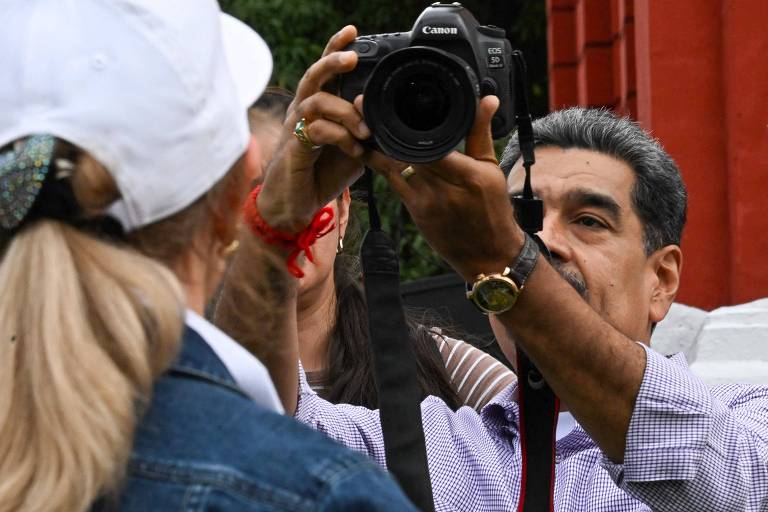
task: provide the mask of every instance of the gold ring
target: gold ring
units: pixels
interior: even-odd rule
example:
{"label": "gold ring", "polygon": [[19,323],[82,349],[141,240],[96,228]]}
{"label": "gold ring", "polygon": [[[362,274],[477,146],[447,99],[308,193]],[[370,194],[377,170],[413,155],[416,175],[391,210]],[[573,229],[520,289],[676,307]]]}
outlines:
{"label": "gold ring", "polygon": [[322,147],[313,143],[309,137],[306,132],[306,118],[301,118],[296,124],[294,129],[293,134],[298,140],[302,145],[303,147],[309,151],[314,151]]}
{"label": "gold ring", "polygon": [[416,174],[416,170],[411,166],[407,166],[400,174],[406,181],[414,175]]}

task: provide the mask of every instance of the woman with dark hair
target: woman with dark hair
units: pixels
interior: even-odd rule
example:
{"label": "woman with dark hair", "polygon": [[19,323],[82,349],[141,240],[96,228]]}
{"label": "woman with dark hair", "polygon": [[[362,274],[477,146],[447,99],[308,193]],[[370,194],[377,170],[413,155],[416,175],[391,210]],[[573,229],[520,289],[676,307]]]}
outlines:
{"label": "woman with dark hair", "polygon": [[[333,403],[345,403],[378,409],[378,394],[374,379],[372,353],[369,343],[368,321],[365,297],[361,282],[361,267],[359,257],[343,247],[356,247],[360,232],[355,215],[351,211],[350,193],[348,188],[341,196],[326,206],[333,209],[336,222],[332,231],[318,240],[313,248],[314,262],[301,264],[297,304],[297,329],[301,362],[309,385],[322,397]],[[454,409],[466,405],[479,410],[496,394],[515,380],[514,374],[495,359],[470,344],[444,335],[434,327],[435,320],[426,314],[419,315],[407,311],[408,325],[417,360],[418,378],[423,398],[432,395],[439,397]],[[249,112],[251,130],[261,142],[265,166],[271,160],[283,120],[294,97],[287,91],[269,88]]]}

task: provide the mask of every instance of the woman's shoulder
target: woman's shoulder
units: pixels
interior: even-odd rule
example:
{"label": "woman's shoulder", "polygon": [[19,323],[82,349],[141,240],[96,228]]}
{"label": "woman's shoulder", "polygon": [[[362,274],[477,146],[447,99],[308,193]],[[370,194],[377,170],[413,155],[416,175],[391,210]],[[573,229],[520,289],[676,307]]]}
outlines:
{"label": "woman's shoulder", "polygon": [[[170,374],[161,378],[156,386],[154,399],[137,432],[128,473],[128,485],[122,499],[127,503],[141,503],[147,493],[156,495],[156,499],[175,500],[174,490],[183,487],[193,490],[205,487],[225,501],[227,496],[234,494],[250,496],[255,503],[281,496],[278,510],[311,510],[337,492],[337,481],[371,481],[385,489],[389,483],[371,461],[338,445],[326,436],[303,425],[292,418],[271,411],[254,403],[243,395],[205,380]],[[223,506],[222,510],[241,510]]]}
{"label": "woman's shoulder", "polygon": [[464,404],[478,411],[496,395],[510,385],[515,382],[516,376],[512,371],[497,360],[471,343],[445,335],[438,329],[432,329],[433,336],[436,342],[445,366],[448,375],[455,390]]}

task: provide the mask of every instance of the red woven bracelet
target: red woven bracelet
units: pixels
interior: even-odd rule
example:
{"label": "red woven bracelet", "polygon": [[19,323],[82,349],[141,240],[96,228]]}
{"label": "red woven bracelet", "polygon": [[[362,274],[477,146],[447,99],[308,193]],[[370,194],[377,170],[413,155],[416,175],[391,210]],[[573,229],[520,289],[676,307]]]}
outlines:
{"label": "red woven bracelet", "polygon": [[276,230],[267,224],[260,214],[257,207],[257,197],[261,190],[261,184],[253,189],[245,204],[243,214],[246,222],[252,232],[268,244],[278,246],[290,250],[286,263],[288,271],[297,278],[302,278],[304,274],[297,262],[299,256],[303,251],[311,263],[315,261],[310,247],[321,237],[327,234],[335,228],[333,208],[328,206],[324,207],[317,212],[308,226],[296,235]]}

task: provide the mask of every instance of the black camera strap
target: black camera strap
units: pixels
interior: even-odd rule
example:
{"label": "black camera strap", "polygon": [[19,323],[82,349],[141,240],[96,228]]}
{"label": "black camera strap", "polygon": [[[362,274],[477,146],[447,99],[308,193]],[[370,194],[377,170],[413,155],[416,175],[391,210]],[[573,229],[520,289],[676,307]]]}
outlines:
{"label": "black camera strap", "polygon": [[434,508],[421,413],[421,394],[417,378],[417,362],[405,319],[400,291],[399,259],[392,240],[382,229],[373,191],[373,172],[366,168],[370,228],[362,244],[361,250],[365,295],[367,300],[370,338],[373,355],[375,381],[378,389],[380,419],[385,448],[387,468],[399,483],[404,492],[419,509],[425,512],[432,512]]}
{"label": "black camera strap", "polygon": [[[519,428],[522,461],[521,482],[518,512],[552,512],[554,507],[555,459],[556,428],[559,408],[559,401],[534,364],[518,344],[517,353]],[[515,83],[515,106],[519,145],[525,171],[523,194],[513,199],[516,220],[523,230],[535,239],[546,258],[550,259],[550,253],[541,239],[536,234],[543,229],[543,202],[534,196],[531,184],[531,167],[535,163],[534,150],[534,137],[527,99],[527,75],[525,62],[521,52],[515,51],[512,56],[516,66]]]}

